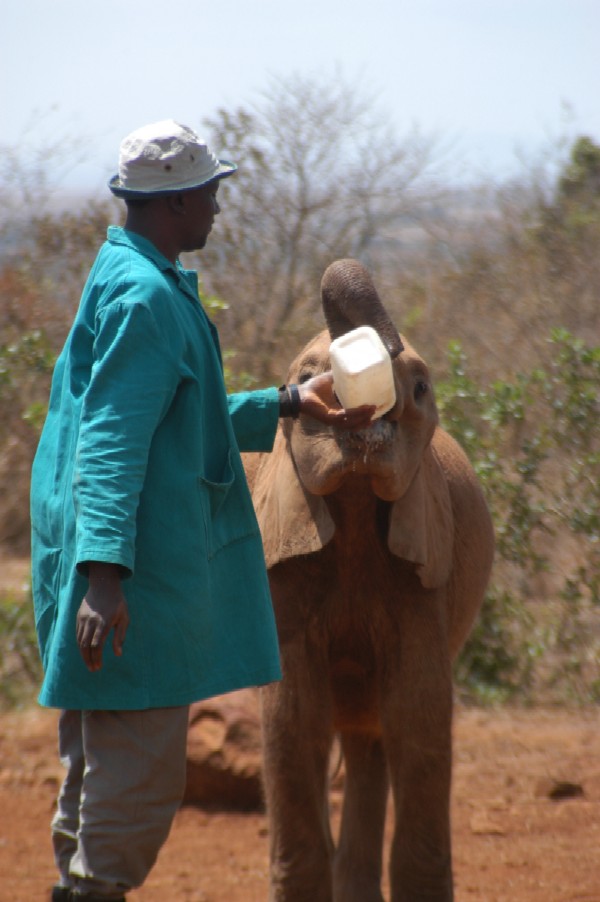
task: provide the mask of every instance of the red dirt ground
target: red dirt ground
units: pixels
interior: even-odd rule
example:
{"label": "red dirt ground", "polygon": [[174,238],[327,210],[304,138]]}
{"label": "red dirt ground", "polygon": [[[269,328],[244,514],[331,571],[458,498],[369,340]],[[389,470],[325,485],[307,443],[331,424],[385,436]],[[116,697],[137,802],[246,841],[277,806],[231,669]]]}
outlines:
{"label": "red dirt ground", "polygon": [[[598,712],[539,711],[487,711],[458,709],[455,720],[455,754],[453,808],[454,864],[457,902],[600,902],[600,725]],[[37,709],[0,715],[0,902],[35,902],[46,899],[55,877],[48,828],[62,771],[56,755],[56,713]],[[267,826],[264,814],[238,815],[185,808],[178,814],[171,834],[145,887],[129,895],[130,902],[263,902],[267,897]],[[548,794],[558,780],[576,785],[581,793],[555,801]],[[331,801],[334,824],[339,816],[341,794],[334,790]]]}

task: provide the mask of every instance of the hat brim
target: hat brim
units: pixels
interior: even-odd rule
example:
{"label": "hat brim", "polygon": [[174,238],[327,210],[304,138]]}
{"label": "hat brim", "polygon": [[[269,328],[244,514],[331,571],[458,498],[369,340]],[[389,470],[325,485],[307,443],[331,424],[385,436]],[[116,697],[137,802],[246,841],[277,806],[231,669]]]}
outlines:
{"label": "hat brim", "polygon": [[213,182],[233,175],[237,170],[237,165],[226,160],[220,160],[218,170],[208,178],[183,185],[177,185],[164,188],[148,190],[132,189],[124,186],[118,174],[110,179],[108,186],[113,194],[120,199],[149,199],[153,197],[176,194],[205,186]]}

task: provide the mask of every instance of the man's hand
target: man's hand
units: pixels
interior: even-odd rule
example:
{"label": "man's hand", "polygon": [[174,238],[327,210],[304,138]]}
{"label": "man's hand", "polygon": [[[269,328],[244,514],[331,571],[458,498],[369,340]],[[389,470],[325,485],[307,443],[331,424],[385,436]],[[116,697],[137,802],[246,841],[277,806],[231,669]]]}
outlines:
{"label": "man's hand", "polygon": [[90,671],[98,671],[102,665],[102,649],[110,632],[114,627],[113,647],[114,653],[120,657],[129,619],[127,605],[122,591],[119,570],[116,565],[97,562],[89,562],[89,589],[79,608],[76,623],[76,633],[78,645],[85,663]]}
{"label": "man's hand", "polygon": [[372,405],[366,405],[355,408],[345,409],[340,406],[333,389],[333,374],[329,371],[312,378],[298,385],[298,389],[300,397],[300,411],[326,424],[333,425],[344,430],[358,430],[366,428],[370,425],[376,406]]}

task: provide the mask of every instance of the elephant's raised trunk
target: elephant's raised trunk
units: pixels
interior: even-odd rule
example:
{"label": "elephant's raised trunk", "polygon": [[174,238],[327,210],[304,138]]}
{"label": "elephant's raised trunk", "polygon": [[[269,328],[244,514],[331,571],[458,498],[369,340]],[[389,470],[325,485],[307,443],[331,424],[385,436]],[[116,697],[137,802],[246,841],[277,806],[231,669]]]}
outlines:
{"label": "elephant's raised trunk", "polygon": [[336,261],[327,268],[322,278],[321,287],[321,295],[324,314],[331,337],[334,339],[361,325],[368,325],[374,328],[378,333],[393,359],[403,350],[403,344],[397,331],[381,301],[370,276],[365,267],[356,260],[347,258]]}

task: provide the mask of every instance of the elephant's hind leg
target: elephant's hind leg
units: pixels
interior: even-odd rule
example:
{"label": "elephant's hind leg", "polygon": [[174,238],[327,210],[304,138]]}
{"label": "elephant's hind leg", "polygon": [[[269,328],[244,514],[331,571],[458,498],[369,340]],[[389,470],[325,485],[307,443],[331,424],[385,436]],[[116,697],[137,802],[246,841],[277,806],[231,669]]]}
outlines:
{"label": "elephant's hind leg", "polygon": [[357,733],[341,735],[346,771],[343,811],[339,842],[334,861],[334,902],[383,902],[381,891],[382,853],[388,783],[386,765],[382,745],[378,739]]}

